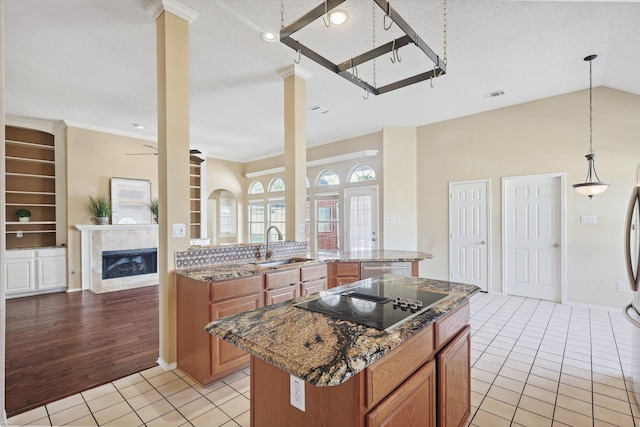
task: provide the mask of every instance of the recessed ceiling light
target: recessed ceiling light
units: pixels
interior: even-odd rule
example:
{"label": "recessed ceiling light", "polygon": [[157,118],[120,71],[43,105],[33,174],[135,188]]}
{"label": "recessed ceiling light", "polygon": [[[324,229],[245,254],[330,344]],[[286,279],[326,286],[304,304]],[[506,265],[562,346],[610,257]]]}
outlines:
{"label": "recessed ceiling light", "polygon": [[261,33],[261,38],[265,41],[270,42],[274,42],[277,40],[277,36],[275,33],[268,31],[264,31],[266,32]]}
{"label": "recessed ceiling light", "polygon": [[130,124],[137,129],[142,130],[145,128],[144,125],[139,124],[135,123]]}
{"label": "recessed ceiling light", "polygon": [[330,11],[329,19],[332,24],[339,25],[346,23],[349,19],[349,15],[345,10],[339,9],[337,9],[331,12]]}

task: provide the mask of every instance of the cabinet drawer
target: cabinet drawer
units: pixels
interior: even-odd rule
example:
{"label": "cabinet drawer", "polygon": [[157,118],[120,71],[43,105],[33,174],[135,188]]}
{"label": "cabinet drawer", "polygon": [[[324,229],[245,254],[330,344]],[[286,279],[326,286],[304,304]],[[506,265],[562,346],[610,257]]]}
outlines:
{"label": "cabinet drawer", "polygon": [[453,312],[448,314],[444,319],[435,322],[435,347],[437,349],[444,345],[469,323],[470,317],[469,304],[467,303],[457,309]]}
{"label": "cabinet drawer", "polygon": [[261,293],[263,286],[262,275],[248,277],[219,282],[213,282],[211,286],[211,299],[217,301],[248,295]]}
{"label": "cabinet drawer", "polygon": [[291,286],[283,288],[267,291],[265,297],[266,305],[270,305],[275,304],[281,302],[288,301],[299,297],[299,286]]}
{"label": "cabinet drawer", "polygon": [[360,263],[350,263],[338,262],[336,266],[336,276],[354,276],[359,277],[360,271]]}
{"label": "cabinet drawer", "polygon": [[301,281],[308,281],[320,279],[327,277],[327,267],[325,263],[320,265],[305,267],[301,268]]}
{"label": "cabinet drawer", "polygon": [[265,276],[265,287],[267,290],[280,288],[294,284],[299,283],[300,279],[300,269],[290,270],[280,271],[268,273]]}
{"label": "cabinet drawer", "polygon": [[320,292],[327,289],[327,278],[317,279],[319,280],[308,281],[301,284],[301,296],[305,296]]}
{"label": "cabinet drawer", "polygon": [[374,406],[384,398],[407,378],[413,374],[416,370],[430,359],[434,351],[433,342],[433,328],[430,326],[378,361],[369,366],[365,371],[366,387],[366,405],[368,409]]}

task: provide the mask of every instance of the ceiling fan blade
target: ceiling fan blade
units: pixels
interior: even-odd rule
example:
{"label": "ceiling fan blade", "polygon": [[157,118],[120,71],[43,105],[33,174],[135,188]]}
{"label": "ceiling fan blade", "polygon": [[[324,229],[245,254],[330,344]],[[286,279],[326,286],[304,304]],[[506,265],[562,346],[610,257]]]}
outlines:
{"label": "ceiling fan blade", "polygon": [[190,152],[190,154],[202,154],[200,153],[202,152],[197,149],[191,149]]}
{"label": "ceiling fan blade", "polygon": [[157,147],[147,144],[143,144],[143,146],[153,149],[157,151],[158,150]]}
{"label": "ceiling fan blade", "polygon": [[201,164],[205,160],[199,157],[194,155],[190,155],[190,160],[199,164]]}

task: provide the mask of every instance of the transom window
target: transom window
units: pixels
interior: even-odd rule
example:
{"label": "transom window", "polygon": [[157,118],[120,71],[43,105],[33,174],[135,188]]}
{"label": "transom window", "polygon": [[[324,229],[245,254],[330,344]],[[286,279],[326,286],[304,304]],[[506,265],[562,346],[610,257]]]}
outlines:
{"label": "transom window", "polygon": [[285,185],[284,181],[280,178],[276,178],[271,181],[271,182],[269,186],[269,192],[273,192],[284,191],[285,189]]}
{"label": "transom window", "polygon": [[375,172],[371,166],[364,164],[356,166],[351,172],[349,179],[349,183],[356,183],[361,182],[372,181],[376,180],[376,176]]}
{"label": "transom window", "polygon": [[255,181],[250,185],[249,190],[249,194],[260,194],[264,193],[264,187],[261,182],[257,181]]}
{"label": "transom window", "polygon": [[340,181],[337,173],[332,170],[324,170],[319,176],[317,180],[317,186],[326,186],[339,185]]}

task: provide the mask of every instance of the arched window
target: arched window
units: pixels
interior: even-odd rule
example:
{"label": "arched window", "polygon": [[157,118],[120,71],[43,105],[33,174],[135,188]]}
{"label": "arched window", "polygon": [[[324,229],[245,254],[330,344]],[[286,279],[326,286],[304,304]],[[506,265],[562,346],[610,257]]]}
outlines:
{"label": "arched window", "polygon": [[339,185],[340,181],[338,176],[335,171],[329,170],[325,170],[318,176],[317,181],[317,186],[326,186]]}
{"label": "arched window", "polygon": [[275,192],[284,191],[285,189],[285,185],[284,181],[280,178],[274,178],[269,185],[269,192]]}
{"label": "arched window", "polygon": [[264,193],[264,188],[261,182],[257,181],[256,181],[252,183],[249,188],[249,194],[260,194]]}
{"label": "arched window", "polygon": [[365,164],[361,164],[352,169],[351,174],[350,172],[348,183],[356,183],[361,182],[372,181],[376,180],[376,176],[375,172],[371,166]]}

